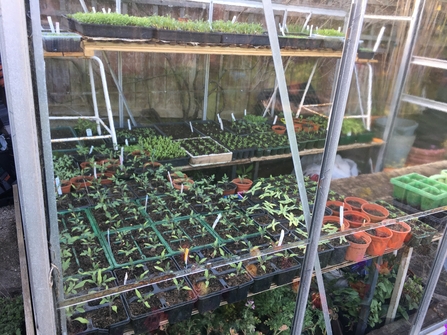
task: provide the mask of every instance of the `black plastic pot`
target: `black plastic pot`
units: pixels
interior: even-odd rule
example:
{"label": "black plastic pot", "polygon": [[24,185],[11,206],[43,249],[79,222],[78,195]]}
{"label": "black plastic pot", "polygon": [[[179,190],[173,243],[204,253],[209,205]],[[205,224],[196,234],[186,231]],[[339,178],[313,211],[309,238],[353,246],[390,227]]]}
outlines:
{"label": "black plastic pot", "polygon": [[88,24],[80,23],[72,18],[68,18],[69,28],[72,31],[76,31],[85,36],[96,37],[124,38],[127,39],[149,39],[153,38],[156,31],[154,28],[139,27],[133,26],[114,26],[110,25]]}
{"label": "black plastic pot", "polygon": [[223,33],[221,43],[226,44],[250,45],[256,46],[260,46],[269,45],[269,37],[266,35],[253,35],[237,34]]}
{"label": "black plastic pot", "polygon": [[277,268],[275,278],[274,276],[273,282],[277,285],[284,285],[292,282],[294,278],[300,275],[301,269],[301,264],[298,260],[293,257],[289,257],[290,261],[292,263],[291,265],[287,267],[282,269],[278,267],[276,263],[274,264]]}
{"label": "black plastic pot", "polygon": [[223,294],[223,299],[229,303],[229,304],[238,302],[246,299],[251,286],[253,283],[253,279],[249,278],[249,280],[243,284],[239,285],[236,290],[230,290],[227,292]]}
{"label": "black plastic pot", "polygon": [[221,35],[217,33],[193,32],[185,31],[163,30],[157,30],[155,37],[160,40],[168,41],[183,42],[188,42],[207,43],[216,44],[221,42]]}
{"label": "black plastic pot", "polygon": [[333,246],[333,250],[331,254],[330,258],[328,262],[328,265],[336,265],[345,262],[345,257],[347,249],[349,246],[349,244],[345,245]]}

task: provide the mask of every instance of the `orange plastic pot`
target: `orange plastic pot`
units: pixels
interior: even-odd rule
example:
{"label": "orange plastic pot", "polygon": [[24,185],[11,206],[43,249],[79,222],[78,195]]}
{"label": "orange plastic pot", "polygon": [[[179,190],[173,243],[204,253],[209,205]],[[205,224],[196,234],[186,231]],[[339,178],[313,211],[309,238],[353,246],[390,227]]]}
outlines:
{"label": "orange plastic pot", "polygon": [[249,179],[245,178],[236,178],[232,180],[232,183],[236,184],[237,186],[236,192],[243,192],[248,191],[251,187],[253,183],[253,181]]}
{"label": "orange plastic pot", "polygon": [[[340,220],[339,216],[324,216],[323,221],[323,226],[328,223],[330,222],[334,222],[334,223],[337,227],[339,231],[340,229]],[[350,226],[348,221],[344,219],[343,221],[344,229],[344,230],[349,229]]]}
{"label": "orange plastic pot", "polygon": [[360,243],[356,243],[352,241],[348,241],[350,245],[349,246],[346,251],[345,258],[345,260],[349,261],[358,262],[362,260],[363,259],[367,249],[370,245],[372,240],[371,239],[370,235],[363,232],[353,233],[353,235],[355,238],[364,240],[366,243],[362,244]]}
{"label": "orange plastic pot", "polygon": [[406,237],[408,236],[411,231],[411,227],[407,224],[404,222],[397,222],[396,225],[403,227],[402,230],[394,230],[392,226],[388,226],[388,228],[392,231],[393,235],[392,236],[388,242],[388,248],[395,249],[400,249],[402,246],[404,242]]}
{"label": "orange plastic pot", "polygon": [[70,179],[70,181],[76,189],[78,189],[91,186],[92,184],[92,180],[95,178],[92,176],[78,176]]}
{"label": "orange plastic pot", "polygon": [[331,200],[326,202],[326,207],[330,208],[332,210],[333,214],[333,216],[339,216],[339,209],[342,205],[344,208],[344,213],[347,211],[352,211],[352,207],[350,205],[340,201],[333,201]]}
{"label": "orange plastic pot", "polygon": [[191,188],[194,183],[195,182],[191,179],[187,178],[188,179],[182,178],[176,178],[178,179],[173,179],[172,183],[175,189],[180,190],[182,189],[182,184],[183,186],[183,191],[187,191]]}
{"label": "orange plastic pot", "polygon": [[380,222],[388,218],[389,214],[388,210],[382,206],[376,204],[370,203],[365,203],[367,204],[363,204],[361,208],[362,212],[369,216],[372,223]]}
{"label": "orange plastic pot", "polygon": [[367,231],[368,234],[371,238],[371,243],[367,249],[366,251],[369,255],[374,256],[382,256],[385,251],[388,245],[389,240],[390,240],[393,235],[393,232],[389,229],[385,227],[379,227],[375,229],[375,230],[378,235],[379,236],[372,235]]}
{"label": "orange plastic pot", "polygon": [[370,217],[365,214],[361,212],[353,211],[347,211],[345,212],[344,213],[344,219],[348,221],[351,228],[357,228],[370,223]]}
{"label": "orange plastic pot", "polygon": [[114,175],[113,173],[107,172],[106,173],[102,173],[97,175],[99,182],[100,180],[100,184],[104,185],[108,185],[112,184],[112,178]]}
{"label": "orange plastic pot", "polygon": [[286,127],[284,126],[278,125],[274,125],[273,124],[272,129],[276,134],[280,134],[281,135],[285,133],[286,131]]}
{"label": "orange plastic pot", "polygon": [[366,203],[368,203],[369,202],[364,199],[356,197],[346,197],[344,200],[344,202],[351,206],[352,210],[356,211],[361,212],[361,206]]}
{"label": "orange plastic pot", "polygon": [[65,194],[70,193],[71,191],[72,186],[72,182],[69,180],[63,180],[65,181],[61,181],[60,185],[62,193]]}

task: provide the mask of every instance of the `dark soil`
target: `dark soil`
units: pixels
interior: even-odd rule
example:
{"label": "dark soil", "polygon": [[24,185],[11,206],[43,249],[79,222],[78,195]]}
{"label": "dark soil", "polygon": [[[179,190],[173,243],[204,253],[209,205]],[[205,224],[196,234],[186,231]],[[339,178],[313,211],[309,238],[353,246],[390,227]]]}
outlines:
{"label": "dark soil", "polygon": [[348,200],[350,201],[346,201],[350,206],[354,208],[358,208],[360,209],[362,205],[362,203],[356,201]]}
{"label": "dark soil", "polygon": [[403,226],[398,224],[392,224],[394,225],[390,225],[386,227],[389,228],[389,229],[394,231],[403,232],[407,231],[407,229]]}
{"label": "dark soil", "polygon": [[365,209],[364,211],[371,215],[375,216],[380,217],[384,216],[384,213],[377,210],[369,209]]}
{"label": "dark soil", "polygon": [[357,244],[366,244],[367,242],[362,238],[357,238],[353,235],[350,235],[346,236],[346,238],[347,240]]}
{"label": "dark soil", "polygon": [[257,223],[262,226],[268,225],[268,224],[272,223],[272,218],[267,214],[263,214],[265,215],[259,215],[253,218],[255,221]]}
{"label": "dark soil", "polygon": [[365,231],[371,235],[384,238],[389,237],[389,235],[383,232],[377,231],[376,229],[372,229],[372,230]]}
{"label": "dark soil", "polygon": [[345,216],[345,218],[346,220],[355,222],[362,223],[364,219],[363,217],[355,215],[356,214],[349,214]]}
{"label": "dark soil", "polygon": [[191,132],[190,126],[184,123],[172,123],[174,124],[169,124],[157,125],[157,126],[166,136],[170,136],[174,139],[181,139],[198,137],[201,135],[195,132]]}

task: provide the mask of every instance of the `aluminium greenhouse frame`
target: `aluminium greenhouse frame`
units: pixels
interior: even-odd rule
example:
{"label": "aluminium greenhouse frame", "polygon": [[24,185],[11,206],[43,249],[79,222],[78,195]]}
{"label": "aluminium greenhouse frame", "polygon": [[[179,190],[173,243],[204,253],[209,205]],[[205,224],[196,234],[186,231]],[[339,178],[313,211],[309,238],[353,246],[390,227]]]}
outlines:
{"label": "aluminium greenhouse frame", "polygon": [[[54,277],[57,289],[62,287],[59,278],[60,264],[52,264],[47,250],[49,240],[52,259],[59,261],[58,236],[46,230],[47,222],[57,225],[56,210],[54,202],[53,172],[52,167],[48,107],[46,92],[45,69],[40,29],[40,12],[38,0],[28,0],[31,19],[27,21],[24,3],[18,1],[0,0],[0,47],[3,58],[6,85],[9,102],[12,136],[15,149],[22,214],[25,233],[35,320],[38,333],[45,334],[56,334],[56,325],[57,315],[51,282]],[[347,96],[347,85],[337,85],[334,104],[323,161],[319,186],[316,201],[316,214],[312,217],[309,248],[304,261],[302,277],[293,326],[293,334],[299,334],[302,327],[305,307],[319,239],[318,223],[322,220],[322,215],[329,187],[331,168],[336,152],[342,117]],[[339,83],[350,80],[354,64],[356,47],[359,37],[366,0],[353,2],[352,28],[344,50],[338,79]],[[284,79],[284,70],[281,64],[281,55],[276,38],[276,30],[272,27],[273,17],[273,9],[270,0],[263,0],[264,8],[270,36],[279,87],[284,107],[288,105],[287,90]],[[447,240],[444,235],[440,245],[425,294],[411,334],[416,334],[419,330],[441,268],[443,259],[447,252]],[[300,194],[306,194],[304,187],[296,142],[292,142],[292,153]],[[288,136],[292,135],[292,116],[286,113],[286,121]],[[27,23],[32,31],[32,53],[28,49]],[[40,149],[44,157],[44,169],[39,156]],[[37,109],[40,122],[38,129],[38,119],[34,114]],[[311,214],[305,213],[307,224]],[[38,87],[32,85],[33,76]],[[408,39],[414,40],[414,35]],[[30,188],[27,184],[35,186]],[[35,58],[30,58],[31,53]]]}

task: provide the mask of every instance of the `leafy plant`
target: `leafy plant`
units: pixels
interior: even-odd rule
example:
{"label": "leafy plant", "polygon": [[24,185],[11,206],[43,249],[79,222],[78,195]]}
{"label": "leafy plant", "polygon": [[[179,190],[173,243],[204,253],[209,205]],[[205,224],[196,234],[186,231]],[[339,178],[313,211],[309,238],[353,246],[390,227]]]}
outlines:
{"label": "leafy plant", "polygon": [[342,134],[347,135],[351,134],[354,135],[359,134],[365,131],[364,124],[363,126],[363,121],[360,119],[349,118],[345,118],[343,121],[342,128]]}
{"label": "leafy plant", "polygon": [[0,297],[0,333],[6,335],[19,335],[25,333],[24,328],[24,313],[23,300],[22,296],[18,296],[14,298]]}

